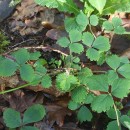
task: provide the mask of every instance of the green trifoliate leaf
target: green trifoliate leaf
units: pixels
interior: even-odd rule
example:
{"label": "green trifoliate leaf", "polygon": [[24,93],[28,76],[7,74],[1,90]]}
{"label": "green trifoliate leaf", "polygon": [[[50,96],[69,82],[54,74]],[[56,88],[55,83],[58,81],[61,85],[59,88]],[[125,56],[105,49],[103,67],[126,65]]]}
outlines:
{"label": "green trifoliate leaf", "polygon": [[33,68],[29,65],[27,64],[25,64],[21,66],[20,69],[20,75],[22,79],[23,80],[29,82],[33,81],[34,77],[35,77]]}
{"label": "green trifoliate leaf", "polygon": [[87,93],[86,89],[82,87],[79,87],[75,88],[72,92],[72,100],[77,103],[81,103],[86,99]]}
{"label": "green trifoliate leaf", "polygon": [[34,86],[38,85],[41,81],[42,77],[42,76],[36,73],[33,75],[35,75],[33,81],[31,81],[31,85]]}
{"label": "green trifoliate leaf", "polygon": [[93,47],[100,50],[101,51],[108,51],[110,48],[109,39],[103,36],[98,36],[100,37],[97,37],[93,44]]}
{"label": "green trifoliate leaf", "polygon": [[73,75],[69,75],[66,73],[62,73],[58,75],[56,79],[56,81],[58,89],[60,89],[64,91],[68,91],[70,89],[71,85],[76,84],[77,84],[77,78]]}
{"label": "green trifoliate leaf", "polygon": [[69,33],[69,35],[71,43],[81,41],[82,37],[82,33],[79,31],[75,30],[71,30]]}
{"label": "green trifoliate leaf", "polygon": [[39,59],[35,62],[34,67],[38,66],[42,66],[47,64],[47,61],[44,59]]}
{"label": "green trifoliate leaf", "polygon": [[100,66],[104,63],[106,59],[106,55],[105,52],[101,52],[103,53],[100,53],[100,57],[98,61],[97,60],[97,65],[101,65]]}
{"label": "green trifoliate leaf", "polygon": [[90,18],[90,24],[93,26],[97,26],[99,21],[98,17],[95,15],[91,15]]}
{"label": "green trifoliate leaf", "polygon": [[113,55],[108,57],[107,57],[106,61],[109,66],[113,69],[116,70],[120,65],[120,59],[117,55]]}
{"label": "green trifoliate leaf", "polygon": [[90,93],[89,93],[84,101],[84,104],[88,104],[92,103],[95,97],[95,95]]}
{"label": "green trifoliate leaf", "polygon": [[46,74],[47,73],[47,69],[41,65],[37,66],[35,69],[37,74],[41,75],[42,76]]}
{"label": "green trifoliate leaf", "polygon": [[76,18],[77,23],[82,26],[86,27],[89,23],[88,17],[81,11],[80,13]]}
{"label": "green trifoliate leaf", "polygon": [[94,40],[94,36],[89,32],[85,32],[85,34],[84,32],[82,38],[83,44],[84,44],[90,47],[91,47]]}
{"label": "green trifoliate leaf", "polygon": [[5,76],[3,77],[10,76],[14,75],[16,70],[17,70],[18,66],[18,64],[13,61],[9,59],[2,59],[4,60],[0,61],[0,76]]}
{"label": "green trifoliate leaf", "polygon": [[19,129],[21,130],[39,130],[39,129],[33,126],[24,126]]}
{"label": "green trifoliate leaf", "polygon": [[130,84],[130,80],[124,79],[117,79],[117,81],[116,79],[112,85],[111,91],[112,95],[116,97],[121,98],[127,97],[128,92],[129,94]]}
{"label": "green trifoliate leaf", "polygon": [[115,16],[112,20],[113,25],[116,29],[117,27],[122,25],[122,20],[120,18],[116,17]]}
{"label": "green trifoliate leaf", "polygon": [[16,128],[22,125],[20,124],[22,123],[20,113],[14,110],[14,109],[9,108],[5,110],[3,114],[3,118],[5,123],[7,127],[12,128]]}
{"label": "green trifoliate leaf", "polygon": [[120,26],[119,26],[115,28],[114,31],[115,34],[120,34],[120,35],[125,33],[125,31],[126,31],[124,27]]}
{"label": "green trifoliate leaf", "polygon": [[107,31],[112,31],[114,28],[111,22],[107,21],[106,20],[103,24],[103,28]]}
{"label": "green trifoliate leaf", "polygon": [[80,62],[80,58],[78,57],[73,57],[73,62],[75,63],[79,63]]}
{"label": "green trifoliate leaf", "polygon": [[86,52],[86,56],[92,61],[98,61],[100,57],[100,54],[98,50],[97,52],[97,50],[93,48],[89,48]]}
{"label": "green trifoliate leaf", "polygon": [[126,78],[130,79],[130,64],[125,64],[123,65],[119,68],[118,68],[117,72],[118,70],[118,74],[119,73]]}
{"label": "green trifoliate leaf", "polygon": [[113,70],[109,70],[107,74],[108,76],[108,84],[111,85],[112,85],[115,80],[118,79],[118,74]]}
{"label": "green trifoliate leaf", "polygon": [[103,95],[100,95],[96,97],[95,98],[92,103],[91,106],[93,111],[97,111],[99,113],[104,112],[108,110],[112,107],[114,103],[113,98],[109,95],[105,94],[101,94]]}
{"label": "green trifoliate leaf", "polygon": [[58,44],[62,47],[68,47],[70,43],[69,39],[66,37],[60,37],[62,38],[58,39],[57,44]]}
{"label": "green trifoliate leaf", "polygon": [[80,106],[81,105],[71,100],[68,104],[68,108],[71,110],[75,110],[79,108]]}
{"label": "green trifoliate leaf", "polygon": [[37,51],[37,52],[30,53],[30,58],[28,59],[33,60],[38,60],[41,55],[40,52]]}
{"label": "green trifoliate leaf", "polygon": [[121,64],[125,64],[130,63],[128,58],[126,57],[120,57],[120,60]]}
{"label": "green trifoliate leaf", "polygon": [[45,110],[46,109],[42,106],[44,105],[36,104],[28,108],[25,112],[23,116],[23,123],[26,124],[37,122],[41,120],[42,120],[46,113]]}
{"label": "green trifoliate leaf", "polygon": [[80,53],[84,51],[84,48],[82,44],[78,43],[71,43],[69,47],[70,51],[76,53],[80,54]]}
{"label": "green trifoliate leaf", "polygon": [[90,70],[92,69],[90,69],[86,67],[87,68],[83,68],[80,72],[79,71],[78,78],[81,83],[82,84],[86,84],[86,82],[87,78],[93,75],[92,71]]}
{"label": "green trifoliate leaf", "polygon": [[86,82],[87,82],[87,84],[90,90],[96,90],[106,92],[108,92],[109,87],[108,86],[108,81],[107,77],[108,79],[107,75],[103,74],[99,75],[94,75],[88,78]]}
{"label": "green trifoliate leaf", "polygon": [[91,5],[98,10],[101,15],[104,7],[105,7],[106,1],[107,0],[88,0]]}
{"label": "green trifoliate leaf", "polygon": [[[117,119],[116,113],[114,109],[115,108],[112,108],[107,111],[107,116],[112,119]],[[117,111],[119,118],[121,115],[121,113],[118,109]]]}
{"label": "green trifoliate leaf", "polygon": [[82,26],[77,23],[75,18],[66,18],[65,21],[65,28],[67,32],[70,32],[72,30],[77,30],[81,32],[85,30],[87,28],[83,26]]}
{"label": "green trifoliate leaf", "polygon": [[29,60],[30,59],[30,55],[28,51],[25,49],[19,49],[19,50],[15,52],[12,54],[16,60],[18,64],[23,64]]}
{"label": "green trifoliate leaf", "polygon": [[107,130],[118,130],[119,128],[117,122],[118,121],[111,121],[107,126]]}
{"label": "green trifoliate leaf", "polygon": [[93,117],[91,112],[90,111],[86,106],[82,106],[79,110],[77,114],[78,119],[81,123],[85,121],[91,121],[92,117]]}
{"label": "green trifoliate leaf", "polygon": [[123,115],[123,117],[122,115],[120,119],[121,123],[122,125],[123,123],[123,127],[124,126],[129,129],[130,129],[130,117],[126,115]]}
{"label": "green trifoliate leaf", "polygon": [[4,57],[0,55],[0,63],[3,59],[4,61]]}
{"label": "green trifoliate leaf", "polygon": [[46,75],[42,77],[41,85],[45,88],[48,88],[52,86],[52,81],[50,76],[48,75]]}

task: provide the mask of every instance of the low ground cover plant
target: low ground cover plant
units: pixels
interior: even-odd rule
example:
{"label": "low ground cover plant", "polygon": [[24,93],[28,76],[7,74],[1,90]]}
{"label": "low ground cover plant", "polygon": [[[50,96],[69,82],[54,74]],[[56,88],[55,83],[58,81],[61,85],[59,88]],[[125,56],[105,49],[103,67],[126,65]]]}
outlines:
{"label": "low ground cover plant", "polygon": [[[130,63],[128,57],[120,57],[110,52],[111,45],[110,43],[110,39],[104,35],[110,33],[119,35],[128,34],[122,24],[122,20],[117,17],[113,17],[111,21],[109,21],[103,16],[107,16],[110,14],[115,13],[115,11],[124,12],[130,12],[130,0],[108,0],[110,1],[102,0],[80,0],[84,6],[80,10],[73,0],[54,0],[50,1],[46,0],[35,0],[36,3],[42,6],[46,6],[50,8],[56,8],[60,11],[70,13],[74,16],[68,17],[64,20],[65,29],[68,33],[68,37],[62,37],[57,40],[57,44],[64,48],[69,48],[69,55],[64,58],[64,64],[63,68],[64,72],[59,73],[55,74],[55,80],[57,89],[64,93],[69,92],[71,96],[71,100],[68,104],[68,108],[72,110],[77,110],[77,117],[80,122],[88,121],[89,123],[93,117],[93,112],[101,113],[105,112],[106,114],[111,120],[105,129],[110,130],[121,130],[122,125],[123,126],[130,130],[130,119],[129,114],[122,115],[118,106],[119,102],[130,94]],[[52,81],[51,76],[48,71],[45,64],[44,59],[41,59],[41,55],[38,51],[32,53],[25,49],[21,49],[12,53],[11,53],[9,57],[5,56],[0,56],[0,76],[11,76],[18,72],[20,73],[20,78],[28,83],[17,88],[1,92],[0,93],[2,94],[31,85],[35,86],[41,84],[44,88],[48,88],[52,86]],[[86,53],[86,58],[93,62],[93,61],[100,65],[105,63],[111,68],[107,71],[103,71],[95,74],[92,70],[87,67],[82,67],[79,56],[83,53]],[[93,28],[96,28],[97,26],[101,28],[102,33],[98,35],[95,34]],[[95,91],[99,91],[101,93],[99,95],[95,95]],[[9,119],[5,119],[6,125]],[[4,112],[4,118],[6,115],[7,111]],[[33,64],[30,64],[30,61],[33,61]]]}

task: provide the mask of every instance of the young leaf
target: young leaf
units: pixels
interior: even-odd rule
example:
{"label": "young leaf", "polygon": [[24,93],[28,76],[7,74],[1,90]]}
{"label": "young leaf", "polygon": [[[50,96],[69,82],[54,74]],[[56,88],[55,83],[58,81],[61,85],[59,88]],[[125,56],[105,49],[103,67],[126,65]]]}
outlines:
{"label": "young leaf", "polygon": [[41,83],[41,84],[44,88],[48,88],[52,86],[52,81],[50,76],[48,75],[44,75],[46,76],[43,76]]}
{"label": "young leaf", "polygon": [[64,91],[68,91],[70,88],[72,84],[77,84],[77,78],[73,75],[69,75],[65,73],[62,73],[58,75],[56,79],[57,87],[60,89]]}
{"label": "young leaf", "polygon": [[98,36],[100,37],[97,37],[93,44],[93,47],[100,50],[101,51],[108,51],[110,48],[109,39],[103,36]]}
{"label": "young leaf", "polygon": [[70,51],[76,53],[81,54],[79,53],[83,52],[84,48],[82,44],[78,43],[71,43],[69,47]]}
{"label": "young leaf", "polygon": [[112,31],[114,28],[111,22],[107,21],[103,22],[103,28],[107,31]]}
{"label": "young leaf", "polygon": [[46,114],[45,109],[42,105],[38,104],[36,104],[28,108],[25,112],[23,116],[23,123],[26,124],[37,122],[41,120],[42,120],[45,115]]}
{"label": "young leaf", "polygon": [[19,50],[15,52],[12,54],[16,60],[17,63],[20,64],[25,64],[25,62],[26,62],[30,59],[30,55],[28,51],[26,50],[28,49],[19,49]]}
{"label": "young leaf", "polygon": [[77,103],[82,103],[85,99],[87,95],[87,92],[85,88],[81,87],[79,87],[75,88],[72,92],[72,100]]}
{"label": "young leaf", "polygon": [[99,113],[104,112],[108,110],[112,107],[114,102],[112,97],[111,96],[106,94],[101,94],[103,95],[100,95],[96,97],[95,98],[92,103],[91,105],[92,109],[93,110],[98,112]]}
{"label": "young leaf", "polygon": [[86,82],[87,78],[93,75],[92,71],[88,68],[86,68],[88,67],[84,68],[79,72],[78,77],[78,78],[81,83],[82,84],[86,84]]}
{"label": "young leaf", "polygon": [[118,121],[111,121],[107,126],[107,130],[118,130],[119,128],[117,122]]}
{"label": "young leaf", "polygon": [[20,69],[20,75],[22,79],[23,80],[29,82],[31,82],[34,78],[35,77],[33,68],[28,64],[25,64],[21,66]]}
{"label": "young leaf", "polygon": [[28,59],[33,60],[38,60],[41,55],[40,52],[37,51],[37,52],[30,53],[30,58]]}
{"label": "young leaf", "polygon": [[95,49],[93,48],[89,48],[86,52],[86,56],[92,61],[98,61],[100,57],[100,53]]}
{"label": "young leaf", "polygon": [[102,74],[100,75],[94,75],[88,78],[87,81],[86,80],[88,86],[90,90],[96,90],[106,92],[108,92],[108,87],[109,89],[108,84],[107,77],[108,79],[107,75]]}
{"label": "young leaf", "polygon": [[93,26],[97,26],[99,21],[98,17],[95,15],[91,15],[90,18],[90,24]]}
{"label": "young leaf", "polygon": [[125,64],[123,65],[117,70],[118,72],[119,73],[126,78],[130,79],[130,64]]}
{"label": "young leaf", "polygon": [[89,32],[84,32],[82,38],[83,44],[87,45],[87,46],[91,47],[94,40],[94,36]]}
{"label": "young leaf", "polygon": [[120,65],[120,59],[117,55],[113,55],[108,57],[107,57],[106,61],[109,66],[113,69],[116,70]]}
{"label": "young leaf", "polygon": [[24,126],[19,129],[21,130],[39,130],[39,129],[33,126]]}
{"label": "young leaf", "polygon": [[62,47],[64,47],[64,48],[69,46],[70,42],[68,38],[66,37],[60,37],[62,38],[58,39],[57,44],[58,44]]}
{"label": "young leaf", "polygon": [[[112,119],[117,119],[116,113],[114,109],[115,108],[112,108],[107,111],[107,116]],[[117,110],[119,118],[121,116],[121,112],[118,110]]]}
{"label": "young leaf", "polygon": [[4,60],[0,61],[0,76],[5,76],[3,77],[10,76],[14,75],[14,74],[18,67],[18,64],[13,61],[9,59],[2,59]]}
{"label": "young leaf", "polygon": [[116,96],[114,97],[122,98],[127,97],[128,92],[129,94],[130,85],[130,81],[126,79],[117,79],[117,81],[116,79],[112,85],[112,89],[111,87],[112,91],[111,89],[112,93],[111,91],[112,95]]}
{"label": "young leaf", "polygon": [[90,111],[86,106],[82,106],[79,110],[77,115],[78,119],[81,123],[85,121],[91,121],[92,117],[93,117],[91,112]]}
{"label": "young leaf", "polygon": [[79,108],[80,106],[81,105],[77,103],[71,100],[70,102],[69,100],[68,107],[70,110],[75,110]]}
{"label": "young leaf", "polygon": [[106,1],[107,0],[88,0],[91,5],[98,10],[101,15],[104,7],[105,7]]}
{"label": "young leaf", "polygon": [[69,35],[71,43],[81,41],[82,37],[82,33],[79,31],[75,30],[71,30],[69,33]]}
{"label": "young leaf", "polygon": [[7,127],[12,128],[16,128],[21,126],[22,125],[21,122],[22,124],[20,113],[14,110],[14,109],[9,108],[5,110],[3,114],[3,118],[5,123]]}
{"label": "young leaf", "polygon": [[122,115],[124,116],[121,116],[120,120],[123,125],[124,126],[129,129],[130,129],[130,117],[126,115]]}
{"label": "young leaf", "polygon": [[80,13],[76,18],[77,23],[82,26],[86,27],[89,23],[88,17],[81,11],[80,12]]}

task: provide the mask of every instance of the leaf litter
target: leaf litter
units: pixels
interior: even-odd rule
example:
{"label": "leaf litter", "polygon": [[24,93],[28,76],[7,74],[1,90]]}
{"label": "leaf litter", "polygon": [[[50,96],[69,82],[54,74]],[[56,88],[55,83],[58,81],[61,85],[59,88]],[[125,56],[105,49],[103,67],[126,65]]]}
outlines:
{"label": "leaf litter", "polygon": [[[0,116],[2,116],[2,114],[1,114],[6,107],[10,107],[15,109],[21,112],[21,113],[27,109],[27,107],[32,105],[33,104],[37,103],[44,104],[48,113],[45,119],[39,122],[34,124],[36,126],[41,130],[85,130],[83,129],[78,128],[78,124],[74,121],[69,119],[69,124],[66,120],[66,116],[67,118],[68,116],[73,118],[74,113],[67,108],[67,104],[69,100],[69,96],[67,95],[68,99],[66,102],[65,97],[60,94],[52,87],[54,89],[50,90],[43,90],[42,86],[38,86],[36,87],[28,87],[28,89],[20,90],[15,91],[15,92],[4,95],[0,95],[0,100],[2,101],[0,104]],[[64,14],[60,13],[55,10],[51,10],[39,6],[34,3],[33,0],[23,0],[21,4],[19,4],[16,8],[16,10],[12,16],[8,19],[11,32],[13,32],[13,33],[17,31],[23,36],[32,34],[36,34],[46,28],[48,28],[48,30],[46,34],[46,36],[56,41],[59,37],[63,36],[67,36],[67,34],[62,27],[64,22],[60,20],[64,18]],[[21,84],[23,84],[23,82],[19,81],[19,78],[16,74],[14,77],[10,77],[6,79],[0,79],[0,87],[1,91],[2,91],[9,87],[13,88],[18,86],[19,82]],[[129,42],[127,41],[125,42],[126,44],[121,47],[118,43],[113,40],[112,46],[113,52],[119,54],[123,51],[122,55],[129,51],[129,50],[124,53],[125,49],[129,47],[130,47],[127,43]],[[88,66],[93,70],[98,71],[103,70],[107,70],[106,66],[103,68],[97,66],[93,63],[94,64],[84,64],[84,66]],[[0,120],[0,129],[4,129],[5,125],[3,121],[1,117]],[[57,48],[62,52],[67,52],[67,51],[60,48],[54,44],[53,43],[52,47]],[[128,28],[129,26],[129,21],[124,21]],[[100,94],[100,92],[95,92],[95,94]],[[59,22],[55,20],[59,18]],[[121,44],[124,43],[124,39],[123,40]],[[88,61],[87,59],[84,60]],[[61,98],[58,97],[61,96]],[[47,50],[42,50],[45,51]]]}

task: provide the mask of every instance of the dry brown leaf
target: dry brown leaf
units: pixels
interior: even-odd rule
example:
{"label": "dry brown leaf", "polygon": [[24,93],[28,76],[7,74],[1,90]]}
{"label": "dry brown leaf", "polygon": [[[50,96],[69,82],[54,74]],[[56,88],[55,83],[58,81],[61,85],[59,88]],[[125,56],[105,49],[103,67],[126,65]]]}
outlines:
{"label": "dry brown leaf", "polygon": [[72,113],[70,110],[64,107],[61,107],[56,105],[52,105],[48,106],[47,104],[46,108],[48,112],[47,113],[47,119],[50,125],[53,126],[53,125],[56,121],[57,125],[61,126],[59,127],[63,126],[64,122],[64,119],[66,115],[69,115],[69,117]]}
{"label": "dry brown leaf", "polygon": [[42,104],[43,103],[43,99],[44,99],[43,95],[37,94],[38,95],[34,94],[33,94],[30,92],[29,91],[26,93],[21,90],[16,90],[18,91],[15,91],[11,93],[7,94],[3,96],[5,100],[9,102],[11,108],[12,108],[20,112],[22,112],[28,108],[30,106],[36,103]]}

